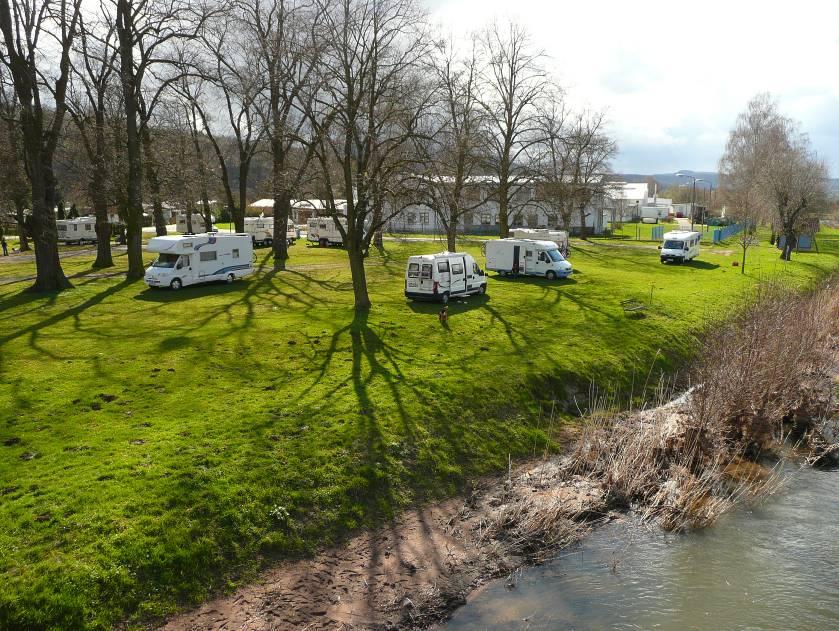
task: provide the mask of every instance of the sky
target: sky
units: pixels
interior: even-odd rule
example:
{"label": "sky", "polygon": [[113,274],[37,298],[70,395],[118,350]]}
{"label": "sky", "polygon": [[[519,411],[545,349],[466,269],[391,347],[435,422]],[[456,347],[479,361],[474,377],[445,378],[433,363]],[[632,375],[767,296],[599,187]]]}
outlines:
{"label": "sky", "polygon": [[548,68],[566,90],[569,106],[605,110],[620,151],[612,166],[617,173],[665,173],[685,169],[715,171],[731,127],[752,96],[769,91],[778,101],[781,112],[798,121],[829,168],[832,177],[839,177],[839,0],[706,0],[700,3],[657,0],[505,0],[425,0],[433,21],[441,25],[443,33],[459,38],[495,20],[514,20],[529,29],[535,47],[544,51]]}

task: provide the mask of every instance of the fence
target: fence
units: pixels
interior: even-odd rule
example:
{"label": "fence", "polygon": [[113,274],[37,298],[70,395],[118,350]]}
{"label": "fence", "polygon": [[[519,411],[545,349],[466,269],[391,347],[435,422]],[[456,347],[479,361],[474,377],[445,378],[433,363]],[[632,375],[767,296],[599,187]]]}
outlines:
{"label": "fence", "polygon": [[716,244],[737,234],[743,230],[743,225],[738,223],[723,227],[714,229],[713,234],[713,244]]}
{"label": "fence", "polygon": [[660,241],[663,237],[664,231],[664,226],[654,226],[651,231],[651,239],[656,241]]}

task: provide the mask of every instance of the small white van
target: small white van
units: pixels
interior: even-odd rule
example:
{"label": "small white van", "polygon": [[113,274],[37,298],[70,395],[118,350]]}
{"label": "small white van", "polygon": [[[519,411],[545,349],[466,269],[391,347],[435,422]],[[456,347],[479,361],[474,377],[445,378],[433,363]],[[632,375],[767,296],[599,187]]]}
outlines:
{"label": "small white van", "polygon": [[[273,244],[274,224],[274,216],[262,216],[258,217],[244,217],[244,232],[251,235],[253,242],[255,246],[269,246]],[[296,227],[290,217],[287,221],[286,240],[288,245],[292,245],[297,237]]]}
{"label": "small white van", "polygon": [[487,276],[470,254],[462,253],[441,252],[436,254],[412,256],[408,259],[405,280],[405,297],[416,300],[438,300],[446,305],[451,297],[486,293],[487,285]]}
{"label": "small white van", "polygon": [[693,231],[685,231],[679,230],[664,233],[663,238],[663,244],[659,246],[661,263],[671,262],[676,263],[682,263],[696,258],[700,252],[701,233]]}
{"label": "small white van", "polygon": [[[307,226],[307,240],[314,243],[318,243],[322,247],[326,247],[332,245],[343,245],[343,236],[338,227],[336,219],[332,217],[316,217],[308,219]],[[338,220],[346,233],[347,227],[347,220],[342,217]]]}
{"label": "small white van", "polygon": [[80,245],[87,243],[96,243],[97,237],[95,230],[96,219],[92,216],[84,216],[73,219],[57,220],[56,223],[58,234],[58,241],[65,244],[76,243]]}
{"label": "small white van", "polygon": [[[206,232],[205,219],[203,215],[199,213],[192,213],[191,220],[192,233],[197,234]],[[187,235],[189,227],[187,220],[187,213],[184,211],[180,211],[176,213],[176,232]],[[211,225],[210,229],[211,233],[215,231],[215,227]],[[215,219],[211,214],[211,221],[215,221]]]}
{"label": "small white van", "polygon": [[223,280],[229,283],[254,273],[252,238],[246,234],[229,234],[208,233],[204,234],[153,237],[146,247],[146,251],[158,253],[158,257],[145,272],[145,282],[150,287],[168,287],[177,290],[184,286],[206,282]]}
{"label": "small white van", "polygon": [[539,276],[552,280],[559,278],[565,278],[573,272],[573,267],[563,256],[555,242],[538,240],[508,238],[487,241],[485,245],[486,269],[505,274],[517,274]]}

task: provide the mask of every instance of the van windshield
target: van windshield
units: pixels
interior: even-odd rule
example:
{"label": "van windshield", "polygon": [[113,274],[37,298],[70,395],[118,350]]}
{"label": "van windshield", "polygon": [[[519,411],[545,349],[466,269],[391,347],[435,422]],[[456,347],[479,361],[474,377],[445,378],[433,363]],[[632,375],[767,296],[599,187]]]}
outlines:
{"label": "van windshield", "polygon": [[161,253],[158,257],[152,264],[153,267],[168,268],[173,268],[179,259],[179,255],[175,254],[167,253]]}
{"label": "van windshield", "polygon": [[676,240],[665,240],[663,247],[665,249],[676,249],[680,250],[683,249],[683,242]]}
{"label": "van windshield", "polygon": [[557,250],[547,250],[546,252],[547,254],[553,262],[560,262],[565,260],[561,253]]}

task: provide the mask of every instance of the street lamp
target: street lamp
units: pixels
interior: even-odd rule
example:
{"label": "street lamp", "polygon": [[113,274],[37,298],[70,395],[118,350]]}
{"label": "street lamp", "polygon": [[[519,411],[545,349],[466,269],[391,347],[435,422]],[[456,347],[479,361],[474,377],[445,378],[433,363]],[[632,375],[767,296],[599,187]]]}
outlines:
{"label": "street lamp", "polygon": [[[705,190],[708,192],[707,200],[705,208],[705,212],[703,214],[703,218],[704,220],[709,210],[713,200],[713,192],[714,188],[712,182],[699,179],[698,181],[702,181],[708,184],[708,189]],[[707,229],[707,221],[704,221],[706,227]]]}
{"label": "street lamp", "polygon": [[687,174],[677,172],[675,175],[678,177],[684,177],[691,178],[693,181],[692,187],[693,187],[691,207],[691,230],[693,230],[694,226],[695,203],[696,193],[696,182],[705,182],[706,180]]}

